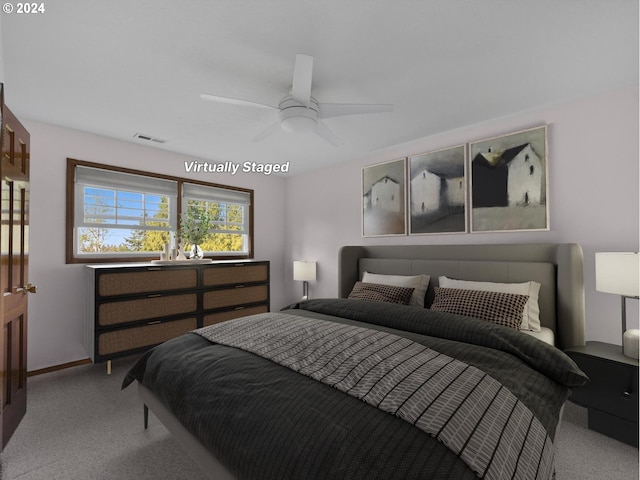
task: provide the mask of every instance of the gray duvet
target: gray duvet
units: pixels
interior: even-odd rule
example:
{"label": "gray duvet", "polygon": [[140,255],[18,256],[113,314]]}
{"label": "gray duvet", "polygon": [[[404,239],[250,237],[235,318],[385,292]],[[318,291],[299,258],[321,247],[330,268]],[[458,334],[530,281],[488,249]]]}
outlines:
{"label": "gray duvet", "polygon": [[[465,458],[465,448],[448,448],[446,438],[417,427],[401,415],[376,407],[329,384],[323,383],[249,351],[213,342],[195,334],[187,334],[155,348],[143,356],[124,379],[123,388],[135,379],[147,386],[206,447],[239,479],[439,479],[492,478],[548,478],[553,470],[548,457],[537,452],[546,450],[535,445],[541,440],[521,441],[534,424],[540,426],[549,445],[553,440],[560,409],[572,387],[583,384],[587,379],[571,360],[558,350],[519,332],[478,320],[423,309],[355,300],[329,299],[303,302],[276,316],[285,318],[319,319],[355,327],[363,335],[372,330],[389,333],[423,350],[451,358],[497,383],[500,389],[516,400],[512,410],[526,413],[522,428],[504,423],[491,434],[476,435],[474,442],[482,444],[490,468],[482,468]],[[510,449],[511,459],[505,462],[501,457],[499,445],[517,443]],[[456,409],[470,407],[460,400]],[[540,466],[530,459],[535,451]],[[427,397],[433,386],[423,387]]]}

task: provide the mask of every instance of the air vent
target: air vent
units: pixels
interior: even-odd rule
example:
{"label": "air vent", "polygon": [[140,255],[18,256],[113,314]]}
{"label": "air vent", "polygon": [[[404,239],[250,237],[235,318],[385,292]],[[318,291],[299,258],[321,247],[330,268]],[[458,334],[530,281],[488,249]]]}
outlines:
{"label": "air vent", "polygon": [[137,138],[143,140],[162,144],[168,142],[165,140],[153,137],[152,136],[140,133],[136,133],[133,138]]}

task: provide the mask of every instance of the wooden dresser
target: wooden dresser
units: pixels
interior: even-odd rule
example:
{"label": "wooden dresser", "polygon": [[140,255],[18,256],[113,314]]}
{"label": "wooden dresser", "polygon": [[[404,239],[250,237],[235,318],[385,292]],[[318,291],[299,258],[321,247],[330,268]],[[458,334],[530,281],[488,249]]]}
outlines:
{"label": "wooden dresser", "polygon": [[224,261],[205,264],[187,264],[165,265],[146,264],[86,265],[86,282],[87,292],[85,346],[91,360],[97,363],[107,361],[110,372],[110,359],[140,353],[156,345],[194,329],[242,316],[269,311],[269,261]]}

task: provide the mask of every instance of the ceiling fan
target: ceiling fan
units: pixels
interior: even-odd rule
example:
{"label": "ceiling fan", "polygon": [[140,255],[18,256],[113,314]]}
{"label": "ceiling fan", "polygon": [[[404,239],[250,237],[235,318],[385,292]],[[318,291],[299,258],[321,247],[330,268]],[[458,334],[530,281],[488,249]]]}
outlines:
{"label": "ceiling fan", "polygon": [[355,104],[333,103],[320,103],[311,95],[313,63],[313,57],[305,54],[296,54],[291,91],[281,99],[277,107],[256,102],[212,95],[203,93],[200,98],[220,103],[269,109],[277,111],[279,120],[252,139],[258,142],[281,128],[289,132],[313,132],[335,146],[341,145],[340,139],[331,132],[321,120],[325,118],[348,115],[389,112],[393,110],[393,104]]}

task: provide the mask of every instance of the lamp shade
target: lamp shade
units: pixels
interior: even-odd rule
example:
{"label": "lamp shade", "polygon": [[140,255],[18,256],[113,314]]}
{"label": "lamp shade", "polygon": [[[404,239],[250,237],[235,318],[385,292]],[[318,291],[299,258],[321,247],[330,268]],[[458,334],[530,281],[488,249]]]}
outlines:
{"label": "lamp shade", "polygon": [[640,254],[636,252],[601,252],[596,254],[596,288],[598,291],[620,295],[628,297],[638,297],[640,294]]}
{"label": "lamp shade", "polygon": [[316,281],[316,262],[302,261],[293,261],[293,279],[299,281]]}

